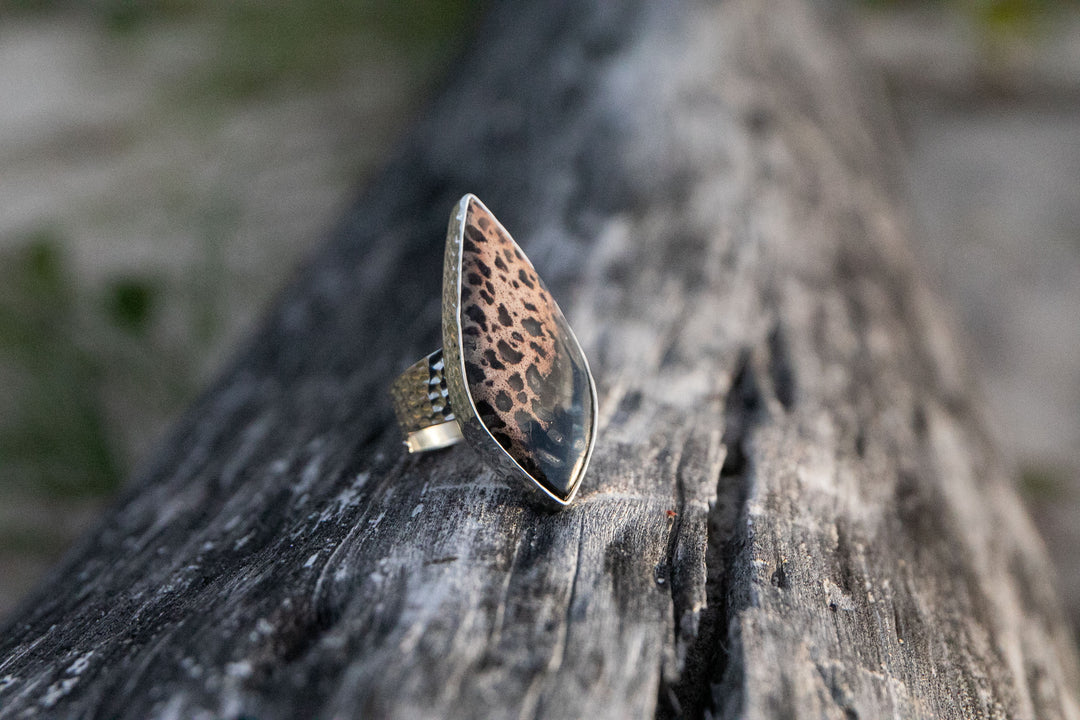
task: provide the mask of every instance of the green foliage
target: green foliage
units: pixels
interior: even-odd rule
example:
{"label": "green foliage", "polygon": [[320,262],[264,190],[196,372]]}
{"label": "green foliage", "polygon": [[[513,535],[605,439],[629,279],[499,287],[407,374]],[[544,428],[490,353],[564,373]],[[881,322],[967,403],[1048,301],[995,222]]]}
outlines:
{"label": "green foliage", "polygon": [[145,335],[157,298],[158,288],[144,278],[122,277],[111,281],[106,290],[103,304],[106,315],[116,326],[138,335]]}
{"label": "green foliage", "polygon": [[1043,503],[1058,501],[1064,497],[1070,486],[1069,474],[1062,469],[1042,464],[1028,464],[1020,468],[1019,479],[1019,488],[1022,496],[1030,502]]}
{"label": "green foliage", "polygon": [[28,237],[22,246],[0,260],[0,356],[6,396],[4,413],[0,420],[0,484],[25,491],[42,491],[58,495],[102,494],[113,491],[119,483],[117,458],[107,436],[103,410],[97,391],[102,372],[101,360],[79,342],[80,306],[58,237],[44,230]]}
{"label": "green foliage", "polygon": [[211,81],[229,94],[252,95],[277,86],[326,82],[350,65],[370,60],[385,47],[391,47],[416,62],[444,51],[474,12],[477,3],[473,0],[368,0],[345,2],[330,0],[308,0],[302,3],[283,0],[239,0],[207,6],[207,11],[218,18],[221,31],[220,55],[213,68]]}
{"label": "green foliage", "polygon": [[230,97],[248,97],[283,87],[324,83],[338,76],[344,69],[385,54],[388,47],[409,62],[431,63],[451,50],[463,28],[477,15],[480,0],[94,0],[85,4],[68,0],[0,0],[0,19],[6,14],[77,12],[90,16],[105,28],[121,36],[136,36],[141,29],[156,23],[195,20],[206,23],[215,35],[216,54],[207,59],[207,77],[191,82],[198,91],[214,89]]}
{"label": "green foliage", "polygon": [[873,7],[908,7],[919,6],[951,8],[968,18],[972,26],[984,42],[993,45],[1028,42],[1039,37],[1041,32],[1045,31],[1054,17],[1069,9],[1076,9],[1080,4],[1075,0],[861,0],[862,4]]}
{"label": "green foliage", "polygon": [[968,0],[961,6],[978,32],[985,58],[991,62],[1005,60],[1012,56],[1028,52],[1048,35],[1054,26],[1054,20],[1070,7],[1075,9],[1078,5],[1075,0]]}
{"label": "green foliage", "polygon": [[[27,236],[0,257],[0,383],[4,389],[3,412],[0,416],[0,495],[12,491],[23,494],[78,498],[105,496],[117,490],[128,469],[115,408],[140,416],[161,417],[174,413],[193,393],[197,380],[200,356],[218,338],[214,332],[201,333],[202,316],[221,313],[219,288],[206,288],[182,281],[176,289],[159,277],[128,272],[105,279],[98,288],[77,277],[63,250],[66,241],[53,231],[38,231]],[[185,324],[178,336],[164,331],[160,310],[166,296],[183,305],[175,314]],[[193,278],[206,274],[201,266],[188,271]]]}

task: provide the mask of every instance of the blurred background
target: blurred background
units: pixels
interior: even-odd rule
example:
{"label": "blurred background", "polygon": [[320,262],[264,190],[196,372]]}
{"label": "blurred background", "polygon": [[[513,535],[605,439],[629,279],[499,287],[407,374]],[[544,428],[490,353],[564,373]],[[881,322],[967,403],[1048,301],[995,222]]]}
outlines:
{"label": "blurred background", "polygon": [[[479,0],[0,0],[0,617],[9,612],[74,539],[88,528],[168,427],[236,346],[297,265],[321,240],[430,94],[450,60],[461,51],[482,8]],[[885,80],[903,145],[918,253],[937,292],[950,303],[981,375],[1005,458],[1048,543],[1074,623],[1080,622],[1080,3],[1048,0],[850,0],[837,6],[842,29],[868,65]]]}

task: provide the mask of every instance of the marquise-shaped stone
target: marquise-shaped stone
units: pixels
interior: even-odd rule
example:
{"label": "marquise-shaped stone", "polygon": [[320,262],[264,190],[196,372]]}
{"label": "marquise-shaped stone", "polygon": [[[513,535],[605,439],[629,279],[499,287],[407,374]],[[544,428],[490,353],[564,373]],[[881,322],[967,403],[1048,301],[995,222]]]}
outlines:
{"label": "marquise-shaped stone", "polygon": [[482,204],[470,196],[463,224],[459,317],[465,381],[479,420],[504,451],[534,480],[562,501],[572,497],[586,467],[594,428],[594,390],[585,357],[561,311],[530,262],[506,230]]}

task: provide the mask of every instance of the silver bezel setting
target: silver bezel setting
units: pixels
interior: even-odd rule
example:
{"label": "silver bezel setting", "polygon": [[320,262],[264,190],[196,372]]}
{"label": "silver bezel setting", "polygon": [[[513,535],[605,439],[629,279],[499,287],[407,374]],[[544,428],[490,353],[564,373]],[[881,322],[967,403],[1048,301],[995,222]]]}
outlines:
{"label": "silver bezel setting", "polygon": [[[466,219],[470,202],[474,202],[486,211],[498,223],[497,219],[475,195],[467,194],[461,198],[450,217],[444,256],[442,300],[442,331],[446,378],[451,406],[466,442],[500,475],[524,480],[545,506],[560,508],[568,506],[576,496],[588,467],[595,444],[598,413],[598,401],[594,379],[586,356],[567,321],[568,343],[578,350],[583,360],[592,401],[588,440],[586,450],[573,474],[568,496],[564,499],[552,492],[523,468],[495,439],[480,419],[466,380],[461,328],[460,305],[462,274],[462,252]],[[509,238],[514,237],[499,224]],[[532,264],[523,254],[532,269]]]}

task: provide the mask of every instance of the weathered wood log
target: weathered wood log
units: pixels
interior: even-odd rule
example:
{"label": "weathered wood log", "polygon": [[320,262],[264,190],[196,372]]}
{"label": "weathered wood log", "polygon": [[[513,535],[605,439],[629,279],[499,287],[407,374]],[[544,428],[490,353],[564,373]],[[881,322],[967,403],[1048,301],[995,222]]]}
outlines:
{"label": "weathered wood log", "polygon": [[[977,395],[940,307],[920,283],[907,252],[892,138],[875,84],[799,0],[535,2],[499,4],[480,29],[457,74],[324,249],[283,296],[260,332],[189,413],[96,532],[87,537],[6,628],[0,640],[0,717],[216,718],[379,717],[823,717],[1076,718],[1080,675],[1039,540],[1004,475],[980,419]],[[573,508],[550,515],[524,504],[525,491],[493,476],[465,446],[412,458],[403,454],[385,390],[395,375],[438,343],[441,248],[449,208],[465,191],[475,191],[514,233],[560,300],[593,364],[599,387],[600,433],[590,473]]]}

